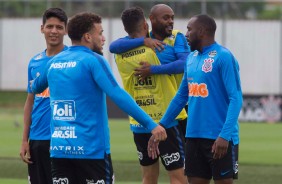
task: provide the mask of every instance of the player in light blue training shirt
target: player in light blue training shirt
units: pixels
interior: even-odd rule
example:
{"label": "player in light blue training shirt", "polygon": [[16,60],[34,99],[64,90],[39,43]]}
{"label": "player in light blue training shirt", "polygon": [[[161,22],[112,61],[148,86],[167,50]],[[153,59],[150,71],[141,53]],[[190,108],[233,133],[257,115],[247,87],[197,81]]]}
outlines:
{"label": "player in light blue training shirt", "polygon": [[[188,111],[188,122],[186,132],[186,145],[185,172],[190,182],[193,183],[206,184],[213,178],[217,184],[231,184],[238,174],[238,157],[239,129],[238,118],[242,104],[242,94],[239,73],[239,66],[237,61],[230,51],[215,42],[214,38],[216,27],[214,19],[207,15],[198,15],[191,18],[188,23],[186,36],[192,51],[187,60],[184,76],[180,88],[160,122],[164,127],[168,126],[188,101],[189,108]],[[149,145],[154,146],[151,141]]]}
{"label": "player in light blue training shirt", "polygon": [[48,61],[61,51],[67,48],[63,43],[63,39],[66,34],[67,16],[63,10],[59,8],[50,8],[45,11],[42,17],[41,33],[45,36],[45,38],[47,49],[33,57],[30,61],[28,67],[28,84],[27,91],[28,93],[24,108],[24,125],[20,155],[23,161],[28,164],[29,183],[34,184],[53,184],[51,174],[50,145],[51,134],[50,127],[51,115],[49,93],[49,89],[46,87],[42,93],[34,95],[30,89],[29,82],[43,73],[45,67]]}
{"label": "player in light blue training shirt", "polygon": [[123,110],[134,118],[160,140],[164,140],[166,136],[164,129],[153,121],[117,83],[111,71],[108,63],[101,54],[105,40],[101,23],[101,17],[92,13],[80,13],[71,18],[68,24],[68,34],[72,41],[72,46],[67,50],[61,53],[55,57],[49,62],[44,74],[36,79],[32,85],[33,91],[37,93],[41,91],[48,85],[50,90],[50,101],[52,113],[51,134],[51,146],[52,174],[54,183],[63,182],[71,184],[84,183],[104,183],[109,184],[114,183],[114,179],[111,159],[110,154],[110,141],[108,119],[106,103],[106,94]]}

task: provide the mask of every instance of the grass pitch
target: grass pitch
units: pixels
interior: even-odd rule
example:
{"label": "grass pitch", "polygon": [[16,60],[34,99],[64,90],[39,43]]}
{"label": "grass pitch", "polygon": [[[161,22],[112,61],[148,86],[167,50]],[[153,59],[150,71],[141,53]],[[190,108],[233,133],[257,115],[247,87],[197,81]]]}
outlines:
{"label": "grass pitch", "polygon": [[[240,134],[241,142],[239,148],[239,180],[234,183],[239,184],[272,184],[281,183],[282,163],[282,136],[281,132],[282,128],[282,123],[273,124],[259,123],[240,123]],[[4,95],[1,91],[0,96],[0,133],[1,137],[0,142],[0,184],[27,184],[27,167],[19,158],[19,152],[21,143],[23,114],[23,104],[25,96],[21,93],[17,95],[6,92]],[[132,134],[129,129],[128,120],[124,119],[120,120],[110,119],[111,139],[111,151],[114,170],[117,184],[134,184],[141,183],[141,174]],[[162,167],[159,180],[161,184],[169,183],[166,173]],[[17,103],[11,102],[10,98],[16,99]]]}

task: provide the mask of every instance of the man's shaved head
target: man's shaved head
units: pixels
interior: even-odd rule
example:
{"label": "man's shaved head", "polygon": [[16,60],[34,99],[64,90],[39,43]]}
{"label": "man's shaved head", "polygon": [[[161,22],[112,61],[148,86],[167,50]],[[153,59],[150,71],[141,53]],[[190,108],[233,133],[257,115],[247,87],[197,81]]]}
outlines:
{"label": "man's shaved head", "polygon": [[168,5],[164,4],[158,4],[156,5],[155,5],[151,8],[150,15],[153,15],[154,16],[160,13],[160,11],[162,11],[166,9],[168,9],[172,11],[173,11]]}

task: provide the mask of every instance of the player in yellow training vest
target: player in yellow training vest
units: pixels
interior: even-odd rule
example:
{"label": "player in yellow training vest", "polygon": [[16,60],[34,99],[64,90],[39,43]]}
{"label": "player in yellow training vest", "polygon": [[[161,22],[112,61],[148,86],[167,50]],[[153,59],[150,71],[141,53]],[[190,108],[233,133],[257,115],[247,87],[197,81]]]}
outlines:
{"label": "player in yellow training vest", "polygon": [[[140,67],[140,62],[147,62],[153,65],[159,65],[161,64],[155,52],[150,48],[145,46],[141,46],[131,50],[120,54],[116,54],[115,58],[119,72],[120,73],[125,90],[134,98],[137,104],[157,122],[161,119],[171,100],[175,96],[178,86],[174,75],[153,75],[143,78],[137,75],[135,69]],[[168,135],[167,139],[159,144],[160,158],[170,177],[170,182],[174,184],[181,184],[187,183],[187,179],[184,175],[184,137],[177,127],[178,123],[177,119],[184,119],[188,117],[185,111],[183,109],[174,122],[166,130]],[[147,148],[149,139],[151,136],[150,132],[149,132],[130,116],[130,127],[133,132],[134,137],[134,141],[136,145],[140,164],[142,169],[143,184],[158,184],[159,162],[159,157],[153,159],[148,156]],[[148,26],[146,22],[144,14],[141,8],[135,7],[125,10],[122,14],[122,19],[125,30],[130,35],[126,38],[130,39],[147,36],[148,32]]]}

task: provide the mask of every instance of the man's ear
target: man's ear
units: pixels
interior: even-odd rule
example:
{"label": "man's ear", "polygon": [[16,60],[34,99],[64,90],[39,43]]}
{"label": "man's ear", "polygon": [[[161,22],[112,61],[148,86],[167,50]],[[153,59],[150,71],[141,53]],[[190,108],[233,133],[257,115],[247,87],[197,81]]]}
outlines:
{"label": "man's ear", "polygon": [[204,26],[200,26],[199,29],[198,34],[201,38],[202,37],[206,34],[206,28]]}
{"label": "man's ear", "polygon": [[44,25],[41,25],[40,29],[41,33],[43,33]]}
{"label": "man's ear", "polygon": [[91,35],[89,33],[85,33],[83,36],[83,37],[86,42],[90,42],[91,38]]}
{"label": "man's ear", "polygon": [[155,19],[153,15],[151,14],[150,13],[149,18],[151,23],[155,21],[153,20]]}

